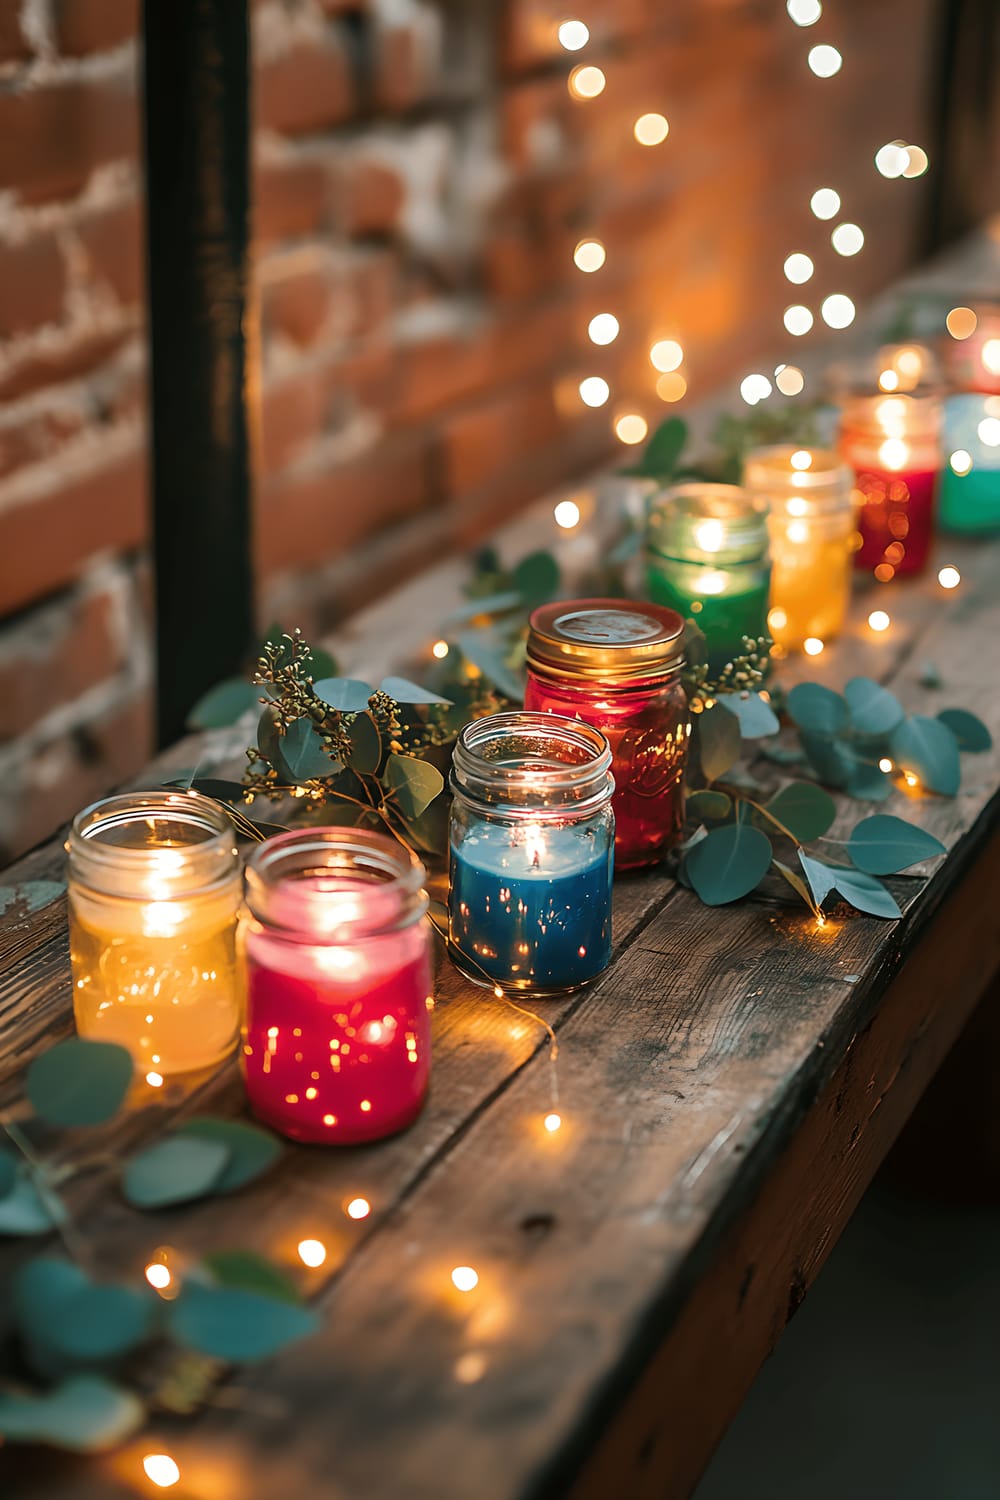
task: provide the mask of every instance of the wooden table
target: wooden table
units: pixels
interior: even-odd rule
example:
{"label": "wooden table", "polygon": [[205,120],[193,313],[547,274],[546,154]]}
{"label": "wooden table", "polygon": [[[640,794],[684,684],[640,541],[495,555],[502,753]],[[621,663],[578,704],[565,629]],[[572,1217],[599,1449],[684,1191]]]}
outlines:
{"label": "wooden table", "polygon": [[[1000,752],[963,758],[963,788],[955,800],[897,794],[885,808],[920,822],[949,847],[931,874],[892,878],[904,920],[885,923],[841,910],[822,930],[775,885],[728,909],[707,909],[662,871],[621,880],[616,889],[614,964],[586,992],[540,1007],[558,1035],[559,1131],[544,1130],[553,1080],[546,1034],[527,1018],[468,984],[442,959],[438,966],[433,1089],[424,1115],[403,1137],[366,1149],[291,1148],[281,1167],[241,1194],[149,1218],[131,1211],[116,1192],[114,1164],[173,1118],[207,1110],[240,1116],[245,1108],[234,1066],[187,1094],[179,1084],[152,1092],[99,1135],[100,1162],[74,1180],[68,1199],[102,1266],[137,1276],[157,1245],[193,1254],[225,1246],[259,1249],[291,1267],[326,1316],[321,1333],[262,1367],[232,1375],[216,1403],[186,1421],[162,1420],[117,1456],[83,1463],[0,1453],[0,1496],[96,1500],[149,1492],[140,1455],[166,1449],[180,1462],[188,1500],[545,1500],[566,1494],[574,1500],[675,1500],[688,1494],[759,1367],[802,1298],[901,1127],[1000,964],[995,875],[1000,847]],[[781,673],[841,684],[860,671],[889,684],[910,709],[974,708],[1000,742],[1000,543],[944,543],[927,579],[877,594],[893,625],[878,637],[864,623],[875,597],[859,596],[849,632],[817,660]],[[0,921],[0,1108],[16,1109],[19,1075],[34,1053],[72,1030],[64,895],[32,911],[14,904]],[[12,867],[3,882],[62,878],[56,842]],[[322,1271],[304,1271],[294,1249],[307,1236],[324,1240],[330,1254]],[[456,1265],[475,1266],[480,1285],[463,1296],[449,1279]],[[3,1242],[4,1275],[39,1242]],[[941,561],[961,568],[962,586],[948,593],[935,580]],[[343,1208],[356,1195],[371,1200],[371,1216],[354,1223]],[[919,681],[924,661],[936,663],[945,686],[928,690]],[[866,811],[843,802],[842,827]]]}

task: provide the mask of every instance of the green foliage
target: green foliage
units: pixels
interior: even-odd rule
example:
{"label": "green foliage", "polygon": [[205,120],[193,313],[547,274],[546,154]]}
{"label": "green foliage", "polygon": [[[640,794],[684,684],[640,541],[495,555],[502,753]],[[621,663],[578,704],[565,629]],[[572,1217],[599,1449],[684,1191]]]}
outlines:
{"label": "green foliage", "polygon": [[786,705],[788,713],[800,730],[822,736],[834,736],[847,728],[849,717],[848,705],[843,697],[825,686],[814,683],[802,683],[794,686],[788,694]]}
{"label": "green foliage", "polygon": [[896,873],[924,860],[945,853],[945,846],[931,834],[897,817],[889,815],[874,815],[865,819],[854,828],[848,840],[848,851],[853,862],[858,869],[873,875],[885,875]]}
{"label": "green foliage", "polygon": [[665,484],[670,482],[676,477],[682,453],[687,441],[688,429],[684,421],[675,415],[666,419],[655,429],[637,462],[622,472],[628,475],[653,479]]}
{"label": "green foliage", "polygon": [[903,720],[905,716],[902,706],[894,695],[874,681],[863,677],[856,677],[847,683],[844,690],[850,727],[860,735],[880,738],[892,732]]}
{"label": "green foliage", "polygon": [[218,683],[200,698],[188,714],[187,727],[192,730],[212,730],[231,726],[250,710],[256,707],[259,700],[259,691],[244,679],[232,678]]}
{"label": "green foliage", "polygon": [[371,713],[365,712],[358,714],[348,728],[347,733],[350,744],[349,763],[352,771],[360,775],[376,775],[382,762],[383,744],[381,735]]}
{"label": "green foliage", "polygon": [[986,725],[975,715],[962,708],[943,709],[937,716],[938,720],[946,726],[955,737],[960,750],[975,753],[986,752],[992,748],[992,737]]}
{"label": "green foliage", "polygon": [[101,1123],[116,1114],[126,1097],[133,1075],[133,1062],[127,1050],[114,1044],[71,1038],[58,1044],[34,1060],[27,1071],[26,1092],[35,1112],[50,1124],[61,1126],[86,1126]]}
{"label": "green foliage", "polygon": [[225,1147],[228,1156],[224,1169],[214,1183],[213,1192],[226,1193],[237,1190],[254,1180],[272,1167],[284,1152],[284,1146],[278,1137],[262,1127],[245,1121],[206,1116],[195,1116],[179,1127],[178,1134],[182,1137],[195,1139]]}
{"label": "green foliage", "polygon": [[707,781],[714,782],[732,767],[740,757],[741,747],[741,732],[739,719],[717,701],[697,718],[698,752],[702,771]]}
{"label": "green foliage", "polygon": [[779,720],[768,702],[757,692],[742,691],[723,694],[716,701],[739,719],[741,736],[747,739],[762,738],[779,732],[780,728]]}
{"label": "green foliage", "polygon": [[788,784],[772,797],[761,811],[798,841],[805,843],[821,837],[828,832],[836,817],[836,805],[833,798],[821,786],[806,782],[794,782]]}
{"label": "green foliage", "polygon": [[288,773],[290,780],[296,785],[335,774],[342,769],[342,762],[330,756],[316,727],[309,717],[300,717],[288,724],[281,740],[280,749],[281,760]]}
{"label": "green foliage", "polygon": [[185,1283],[180,1296],[168,1308],[167,1317],[171,1334],[180,1343],[203,1354],[229,1361],[253,1361],[271,1356],[290,1343],[312,1334],[319,1327],[319,1320],[311,1311],[288,1301],[231,1286],[201,1284],[191,1279]]}
{"label": "green foliage", "polygon": [[96,1375],[75,1375],[39,1395],[0,1391],[0,1434],[11,1443],[41,1443],[78,1452],[98,1452],[116,1447],[139,1429],[145,1419],[145,1408],[135,1395]]}
{"label": "green foliage", "polygon": [[367,710],[369,699],[374,689],[368,684],[360,680],[345,678],[330,678],[316,682],[314,686],[315,695],[323,704],[339,713],[359,713]]}
{"label": "green foliage", "polygon": [[46,1235],[66,1220],[66,1213],[61,1201],[53,1194],[42,1190],[24,1166],[18,1168],[13,1186],[0,1199],[0,1236],[27,1237]]}
{"label": "green foliage", "polygon": [[398,754],[390,760],[386,770],[386,785],[394,793],[395,801],[407,819],[414,819],[419,817],[444,788],[444,779],[436,768],[427,762]]}
{"label": "green foliage", "polygon": [[701,819],[719,820],[729,815],[733,809],[733,802],[728,793],[709,789],[700,789],[689,793],[686,800],[686,812],[689,819],[695,821]]}
{"label": "green foliage", "polygon": [[200,1264],[209,1274],[213,1283],[220,1286],[254,1293],[296,1305],[302,1305],[302,1298],[298,1289],[286,1274],[267,1258],[251,1251],[237,1250],[224,1250],[205,1254]]}
{"label": "green foliage", "polygon": [[429,689],[397,676],[389,676],[382,680],[379,691],[399,704],[411,704],[418,705],[435,704],[450,705],[450,700],[435,693]]}
{"label": "green foliage", "polygon": [[746,895],[760,883],[771,863],[772,847],[766,836],[747,822],[733,822],[710,832],[687,852],[684,862],[686,875],[696,893],[705,904],[715,906],[729,903]]}
{"label": "green foliage", "polygon": [[139,1209],[154,1209],[197,1199],[211,1192],[229,1157],[226,1147],[216,1142],[174,1135],[158,1141],[136,1155],[126,1164],[122,1181],[122,1191],[128,1202]]}
{"label": "green foliage", "polygon": [[515,567],[512,574],[514,586],[524,606],[530,610],[554,598],[560,585],[560,572],[557,562],[550,552],[538,551],[523,558]]}
{"label": "green foliage", "polygon": [[64,1260],[39,1256],[20,1267],[13,1280],[11,1300],[14,1321],[31,1364],[43,1374],[62,1373],[88,1366],[103,1365],[132,1351],[150,1335],[156,1308],[153,1297],[120,1285],[94,1283],[76,1266]]}
{"label": "green foliage", "polygon": [[959,788],[961,776],[958,742],[952,730],[940,720],[917,715],[898,726],[889,737],[888,746],[890,754],[900,769],[917,777],[924,787],[941,795],[954,796]]}

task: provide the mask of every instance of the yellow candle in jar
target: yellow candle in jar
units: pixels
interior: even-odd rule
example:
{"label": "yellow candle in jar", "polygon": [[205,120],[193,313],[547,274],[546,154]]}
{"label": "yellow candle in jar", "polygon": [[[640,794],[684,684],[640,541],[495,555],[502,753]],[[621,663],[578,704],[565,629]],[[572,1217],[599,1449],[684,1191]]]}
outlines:
{"label": "yellow candle in jar", "polygon": [[234,1049],[242,1020],[242,994],[235,948],[236,919],[242,895],[242,878],[232,827],[223,809],[197,793],[151,792],[110,798],[82,812],[74,822],[68,839],[70,938],[75,1019],[79,1035],[126,1046],[142,1072],[156,1077],[213,1066]]}
{"label": "yellow candle in jar", "polygon": [[744,473],[744,487],[769,502],[772,569],[768,624],[774,642],[786,650],[801,650],[808,639],[828,641],[841,631],[850,596],[855,525],[852,473],[831,450],[785,445],[756,449],[747,456]]}

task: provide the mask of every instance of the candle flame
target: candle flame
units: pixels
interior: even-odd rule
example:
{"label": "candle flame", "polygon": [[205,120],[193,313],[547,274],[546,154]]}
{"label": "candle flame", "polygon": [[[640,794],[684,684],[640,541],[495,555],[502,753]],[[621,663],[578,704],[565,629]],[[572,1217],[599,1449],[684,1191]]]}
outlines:
{"label": "candle flame", "polygon": [[538,868],[546,851],[546,844],[541,827],[537,824],[528,824],[525,829],[524,845],[530,865],[534,868]]}

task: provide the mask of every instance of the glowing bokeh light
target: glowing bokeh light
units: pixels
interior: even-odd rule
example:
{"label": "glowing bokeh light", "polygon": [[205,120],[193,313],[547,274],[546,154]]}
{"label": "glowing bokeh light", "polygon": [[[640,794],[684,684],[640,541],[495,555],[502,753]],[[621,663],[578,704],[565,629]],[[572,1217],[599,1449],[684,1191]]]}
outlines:
{"label": "glowing bokeh light", "polygon": [[949,333],[954,339],[961,341],[969,338],[975,332],[978,324],[977,314],[970,308],[963,306],[951,308],[946,319],[946,326]]}
{"label": "glowing bokeh light", "polygon": [[878,383],[881,390],[888,392],[892,392],[898,389],[900,382],[900,378],[896,371],[891,369],[886,369],[881,372],[878,378]]}
{"label": "glowing bokeh light", "polygon": [[951,453],[949,462],[953,472],[960,476],[964,476],[970,472],[973,466],[972,456],[967,450],[959,449]]}
{"label": "glowing bokeh light", "polygon": [[315,1239],[304,1239],[298,1243],[297,1252],[304,1265],[310,1268],[317,1268],[323,1265],[327,1258],[327,1250],[323,1242]]}
{"label": "glowing bokeh light", "polygon": [[831,240],[834,250],[843,257],[850,257],[859,253],[863,248],[865,241],[863,232],[857,224],[846,222],[836,226],[831,235]]}
{"label": "glowing bokeh light", "polygon": [[877,633],[881,633],[888,629],[891,622],[890,616],[885,611],[879,610],[875,610],[869,614],[867,622],[871,630]]}
{"label": "glowing bokeh light", "polygon": [[846,294],[834,293],[824,299],[821,305],[821,314],[824,320],[831,328],[839,330],[848,327],[854,320],[856,313],[854,302]]}
{"label": "glowing bokeh light", "polygon": [[818,77],[826,79],[835,76],[840,70],[843,60],[842,56],[838,49],[828,44],[819,44],[810,49],[807,60],[809,68]]}
{"label": "glowing bokeh light", "polygon": [[961,581],[961,575],[959,570],[955,566],[948,565],[941,568],[938,573],[938,582],[944,588],[949,590],[957,587]]}
{"label": "glowing bokeh light", "polygon": [[553,514],[557,525],[562,529],[571,530],[579,524],[581,517],[580,509],[576,502],[567,499],[556,504]]}
{"label": "glowing bokeh light", "polygon": [[986,417],[979,422],[977,430],[979,437],[984,444],[991,447],[1000,446],[1000,420],[995,417]]}
{"label": "glowing bokeh light", "polygon": [[347,1203],[345,1211],[350,1218],[354,1220],[361,1220],[367,1217],[371,1211],[371,1206],[368,1200],[362,1197],[358,1197],[351,1200]]}
{"label": "glowing bokeh light", "polygon": [[598,408],[606,404],[610,397],[610,387],[608,383],[603,377],[591,376],[583,379],[579,385],[579,391],[580,397],[584,404],[592,408]]}
{"label": "glowing bokeh light", "polygon": [[571,71],[568,81],[569,90],[576,98],[588,100],[598,97],[606,88],[606,76],[600,68],[593,65],[579,65]]}
{"label": "glowing bokeh light", "polygon": [[662,143],[667,137],[669,133],[669,123],[664,115],[657,113],[646,113],[639,117],[634,124],[634,136],[639,143],[645,146],[654,146]]}
{"label": "glowing bokeh light", "polygon": [[152,1262],[145,1267],[144,1274],[149,1285],[157,1291],[161,1291],[169,1287],[172,1279],[170,1271],[166,1265],[161,1262]]}
{"label": "glowing bokeh light", "polygon": [[575,248],[573,258],[577,268],[586,273],[593,273],[602,268],[606,261],[606,249],[600,241],[591,239],[586,239],[579,242]]}
{"label": "glowing bokeh light", "polygon": [[674,403],[681,400],[687,392],[688,386],[684,376],[678,373],[665,373],[658,378],[655,389],[658,397],[666,403]]}
{"label": "glowing bokeh light", "polygon": [[812,455],[808,450],[800,449],[792,453],[789,461],[792,468],[797,471],[805,471],[811,468],[812,464]]}
{"label": "glowing bokeh light", "polygon": [[904,178],[912,179],[922,176],[929,168],[929,159],[927,154],[921,147],[911,144],[906,148],[908,160],[902,174]]}
{"label": "glowing bokeh light", "polygon": [[590,39],[589,29],[585,23],[579,20],[573,19],[564,22],[559,26],[557,35],[560,45],[568,51],[577,51],[582,49]]}
{"label": "glowing bokeh light", "polygon": [[904,143],[900,141],[893,141],[880,147],[875,154],[875,166],[881,175],[889,179],[901,177],[909,164],[909,154]]}
{"label": "glowing bokeh light", "polygon": [[637,413],[625,413],[615,421],[614,428],[616,436],[624,445],[635,445],[644,441],[648,432],[648,423],[642,415]]}
{"label": "glowing bokeh light", "polygon": [[810,309],[803,304],[793,304],[785,309],[783,316],[783,322],[787,331],[794,336],[802,336],[809,332],[813,326],[814,318]]}
{"label": "glowing bokeh light", "polygon": [[821,639],[814,637],[808,637],[803,644],[803,648],[806,654],[810,656],[818,656],[824,649],[824,643]]}
{"label": "glowing bokeh light", "polygon": [[742,379],[740,386],[740,393],[744,401],[750,405],[755,405],[769,397],[772,392],[771,382],[761,373],[755,372]]}
{"label": "glowing bokeh light", "polygon": [[684,352],[680,343],[671,339],[657,341],[650,349],[649,356],[651,364],[659,371],[666,373],[672,372],[679,368],[684,358]]}
{"label": "glowing bokeh light", "polygon": [[557,1113],[553,1112],[545,1116],[544,1121],[544,1127],[548,1132],[552,1133],[556,1132],[560,1129],[562,1122],[561,1116]]}
{"label": "glowing bokeh light", "polygon": [[1000,339],[993,338],[985,341],[981,354],[982,364],[988,373],[995,376],[1000,374]]}
{"label": "glowing bokeh light", "polygon": [[839,213],[841,206],[841,199],[839,195],[834,189],[825,187],[817,190],[812,194],[810,201],[811,210],[815,217],[824,221],[832,219]]}
{"label": "glowing bokeh light", "polygon": [[479,1284],[479,1277],[474,1268],[467,1266],[458,1266],[451,1271],[451,1279],[456,1289],[462,1292],[472,1291]]}
{"label": "glowing bokeh light", "polygon": [[885,773],[890,773],[893,769],[893,761],[887,757],[883,757],[878,761],[879,769]]}
{"label": "glowing bokeh light", "polygon": [[822,6],[819,0],[787,0],[786,7],[788,15],[797,26],[808,27],[816,23],[822,15]]}
{"label": "glowing bokeh light", "polygon": [[449,653],[449,646],[447,642],[443,640],[437,640],[432,647],[432,653],[435,658],[440,660],[446,658]]}
{"label": "glowing bokeh light", "polygon": [[612,313],[600,313],[592,317],[588,325],[588,336],[595,345],[604,346],[611,344],[618,336],[620,332],[620,322]]}
{"label": "glowing bokeh light", "polygon": [[180,1478],[180,1470],[173,1458],[165,1454],[147,1454],[142,1461],[144,1471],[152,1483],[161,1488],[167,1488],[176,1484]]}
{"label": "glowing bokeh light", "polygon": [[814,273],[814,263],[808,255],[800,252],[795,252],[786,258],[783,269],[787,280],[795,285],[803,284],[809,280]]}
{"label": "glowing bokeh light", "polygon": [[794,365],[785,365],[776,371],[775,380],[778,389],[783,395],[792,396],[800,394],[804,388],[805,381],[802,371]]}

